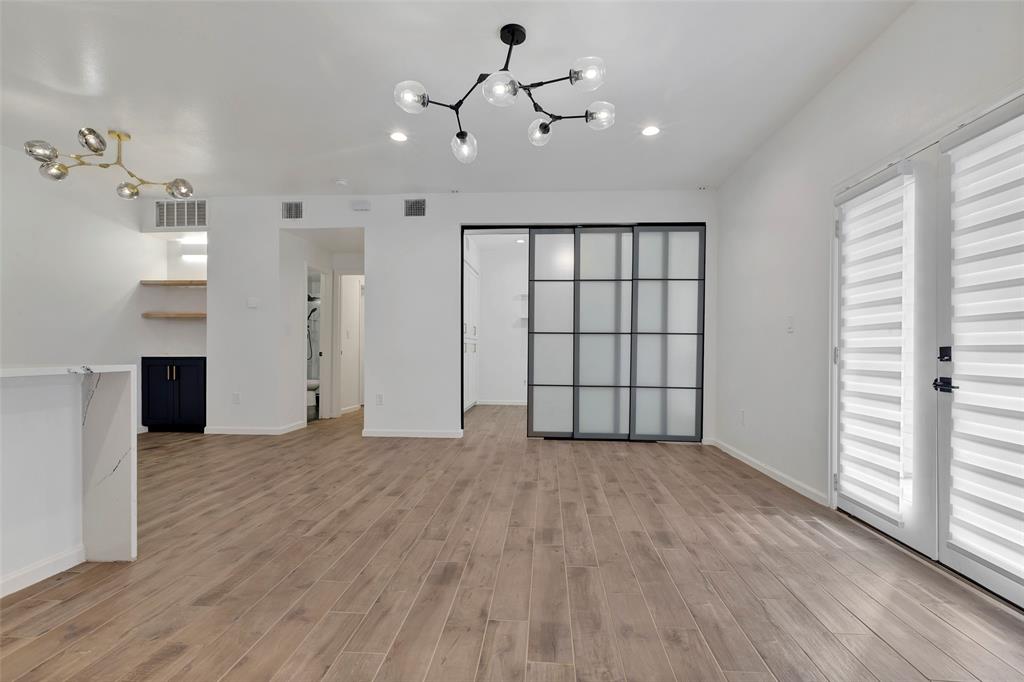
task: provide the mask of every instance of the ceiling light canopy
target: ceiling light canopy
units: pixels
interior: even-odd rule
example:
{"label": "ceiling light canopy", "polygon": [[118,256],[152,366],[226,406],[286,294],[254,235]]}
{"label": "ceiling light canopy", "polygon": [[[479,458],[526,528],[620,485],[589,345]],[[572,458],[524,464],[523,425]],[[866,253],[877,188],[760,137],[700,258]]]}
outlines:
{"label": "ceiling light canopy", "polygon": [[[192,196],[194,190],[190,182],[180,177],[167,182],[154,182],[145,180],[127,168],[123,162],[123,143],[132,139],[126,131],[108,130],[108,134],[116,140],[116,158],[112,161],[96,163],[85,160],[92,157],[102,157],[107,149],[106,140],[95,129],[86,127],[78,131],[78,141],[89,153],[61,155],[52,144],[42,140],[30,140],[24,144],[24,153],[40,163],[39,171],[42,176],[51,180],[60,181],[67,177],[71,169],[83,166],[102,168],[120,167],[131,179],[120,183],[115,188],[116,195],[124,200],[137,199],[143,186],[162,186],[169,195],[176,199],[186,199]],[[61,157],[73,162],[66,164],[60,161]]]}
{"label": "ceiling light canopy", "polygon": [[463,104],[478,85],[485,100],[494,106],[507,107],[515,104],[518,94],[524,93],[537,113],[543,115],[531,123],[528,129],[528,140],[535,146],[544,146],[549,142],[553,124],[561,120],[582,119],[592,129],[601,130],[611,127],[615,120],[615,105],[602,101],[593,102],[581,115],[559,115],[548,112],[536,101],[533,91],[546,85],[564,81],[585,92],[594,91],[603,84],[605,77],[605,64],[599,57],[583,57],[574,62],[566,76],[523,84],[508,70],[514,46],[521,44],[526,40],[526,30],[518,24],[509,24],[502,27],[499,33],[500,40],[509,47],[503,67],[494,73],[480,75],[462,98],[451,105],[431,99],[422,83],[412,80],[401,81],[394,89],[394,100],[401,109],[412,114],[419,114],[430,105],[447,108],[454,112],[459,130],[451,141],[451,149],[456,159],[463,163],[471,163],[477,156],[477,142],[473,135],[463,130],[460,113]]}

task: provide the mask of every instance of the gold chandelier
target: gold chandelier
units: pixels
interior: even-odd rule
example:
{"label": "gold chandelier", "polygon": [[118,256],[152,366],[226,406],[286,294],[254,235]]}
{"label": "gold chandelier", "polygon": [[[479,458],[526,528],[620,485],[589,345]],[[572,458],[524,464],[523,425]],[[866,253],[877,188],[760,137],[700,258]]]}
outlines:
{"label": "gold chandelier", "polygon": [[[123,160],[123,143],[132,139],[126,131],[108,130],[108,134],[116,140],[116,159],[98,163],[87,160],[96,157],[102,158],[107,148],[107,142],[95,129],[86,127],[78,130],[78,142],[90,153],[78,154],[62,154],[51,144],[42,140],[30,140],[24,144],[25,153],[32,158],[41,163],[39,171],[43,177],[56,181],[64,180],[73,168],[84,166],[103,168],[119,167],[132,179],[118,184],[115,191],[120,198],[130,200],[138,198],[141,188],[147,186],[162,186],[169,195],[176,199],[187,199],[193,195],[193,187],[189,181],[183,178],[176,178],[166,182],[156,182],[145,180],[125,166]],[[69,159],[69,163],[61,162],[61,158]]]}

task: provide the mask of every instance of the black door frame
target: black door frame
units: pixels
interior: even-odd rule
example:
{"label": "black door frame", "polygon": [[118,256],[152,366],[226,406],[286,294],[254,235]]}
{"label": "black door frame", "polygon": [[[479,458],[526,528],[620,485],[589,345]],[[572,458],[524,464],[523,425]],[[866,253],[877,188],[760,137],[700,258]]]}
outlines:
{"label": "black door frame", "polygon": [[[528,259],[532,267],[532,241],[529,237],[531,228],[604,228],[660,228],[681,227],[698,229],[701,235],[700,263],[701,287],[699,318],[701,333],[700,351],[698,355],[700,382],[700,397],[696,405],[698,415],[696,420],[697,432],[694,437],[658,438],[654,440],[690,442],[701,442],[703,437],[704,398],[706,388],[704,382],[704,355],[706,351],[705,335],[706,329],[706,270],[707,226],[706,221],[675,221],[671,222],[541,223],[513,224],[460,224],[460,256],[458,264],[460,291],[459,349],[460,365],[459,417],[460,429],[464,429],[465,371],[463,352],[463,325],[465,321],[465,288],[464,271],[466,231],[491,231],[498,233],[513,230],[527,230]],[[616,438],[617,441],[649,442],[653,439],[634,439],[627,434],[627,438]],[[610,440],[606,438],[577,438],[567,436],[557,438],[583,440]],[[528,349],[527,383],[529,381],[532,364]],[[637,274],[635,270],[637,253],[634,247],[634,279]],[[633,362],[633,350],[631,342],[631,374]],[[633,400],[631,387],[630,409],[632,413]],[[578,279],[578,273],[574,273],[574,280]],[[630,422],[634,419],[631,413]],[[528,271],[528,287],[530,275]],[[574,351],[574,367],[576,362]]]}

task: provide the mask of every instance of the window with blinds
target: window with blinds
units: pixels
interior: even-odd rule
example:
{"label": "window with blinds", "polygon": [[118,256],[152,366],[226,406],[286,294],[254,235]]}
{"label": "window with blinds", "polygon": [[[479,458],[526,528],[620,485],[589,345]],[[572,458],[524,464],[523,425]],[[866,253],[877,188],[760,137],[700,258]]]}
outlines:
{"label": "window with blinds", "polygon": [[838,482],[839,494],[898,524],[912,495],[913,413],[914,218],[914,185],[912,177],[901,175],[842,204],[839,208],[840,290],[839,353],[839,461]]}
{"label": "window with blinds", "polygon": [[952,149],[952,280],[953,384],[960,387],[952,393],[952,451],[949,514],[949,544],[1018,579],[1024,578],[1024,117],[1020,117]]}

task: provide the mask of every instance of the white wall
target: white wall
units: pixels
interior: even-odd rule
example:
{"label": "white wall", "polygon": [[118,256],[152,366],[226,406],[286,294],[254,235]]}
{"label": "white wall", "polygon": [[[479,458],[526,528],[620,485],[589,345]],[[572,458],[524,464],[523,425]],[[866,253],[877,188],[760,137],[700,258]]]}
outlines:
{"label": "white wall", "polygon": [[[833,231],[833,195],[842,182],[864,171],[873,170],[913,143],[934,140],[934,133],[976,107],[993,103],[1020,86],[1024,73],[1024,3],[916,3],[742,165],[720,189],[719,297],[718,398],[717,438],[727,449],[750,460],[817,500],[828,499],[829,250]],[[786,333],[786,317],[794,317],[794,333]]]}
{"label": "white wall", "polygon": [[205,325],[189,321],[142,319],[142,311],[188,305],[179,296],[182,292],[139,287],[140,279],[160,279],[167,276],[167,242],[139,232],[141,202],[126,202],[115,197],[113,189],[117,176],[114,172],[76,171],[59,184],[41,179],[35,163],[20,151],[2,147],[3,200],[0,215],[0,361],[4,366],[99,364],[138,364],[142,355],[204,355]]}
{"label": "white wall", "polygon": [[[211,214],[217,217],[209,231],[208,424],[260,433],[287,426],[289,417],[281,411],[277,400],[282,370],[266,366],[267,358],[278,358],[284,333],[277,283],[280,276],[278,232],[283,228],[363,227],[365,231],[365,429],[369,435],[461,435],[460,384],[461,341],[460,316],[460,226],[464,224],[564,224],[613,222],[704,221],[708,222],[708,263],[716,263],[717,230],[714,192],[682,191],[678,192],[609,192],[466,194],[427,195],[427,217],[403,217],[403,196],[371,196],[371,212],[351,212],[348,196],[304,196],[304,218],[298,221],[281,221],[280,201],[295,197],[230,197],[210,200]],[[708,434],[714,422],[715,324],[709,315],[705,405]],[[715,270],[709,266],[707,294],[708,310],[715,310]],[[260,299],[259,309],[246,309],[247,296]],[[240,392],[239,405],[231,403],[231,393]],[[376,405],[376,394],[382,395],[383,405]]]}
{"label": "white wall", "polygon": [[219,206],[214,225],[208,230],[207,351],[207,432],[276,433],[286,424],[287,415],[281,413],[279,376],[290,364],[280,367],[282,340],[287,321],[280,308],[280,254],[278,224],[249,220],[244,203],[224,202]]}
{"label": "white wall", "polygon": [[478,404],[525,404],[527,399],[526,379],[527,375],[527,355],[526,294],[528,290],[528,245],[515,243],[516,238],[523,239],[522,235],[507,235],[507,243],[486,246],[479,251],[480,279],[481,283]]}
{"label": "white wall", "polygon": [[199,280],[206,279],[207,273],[207,263],[198,261],[187,261],[182,258],[182,244],[175,239],[167,240],[167,279],[186,279]]}

